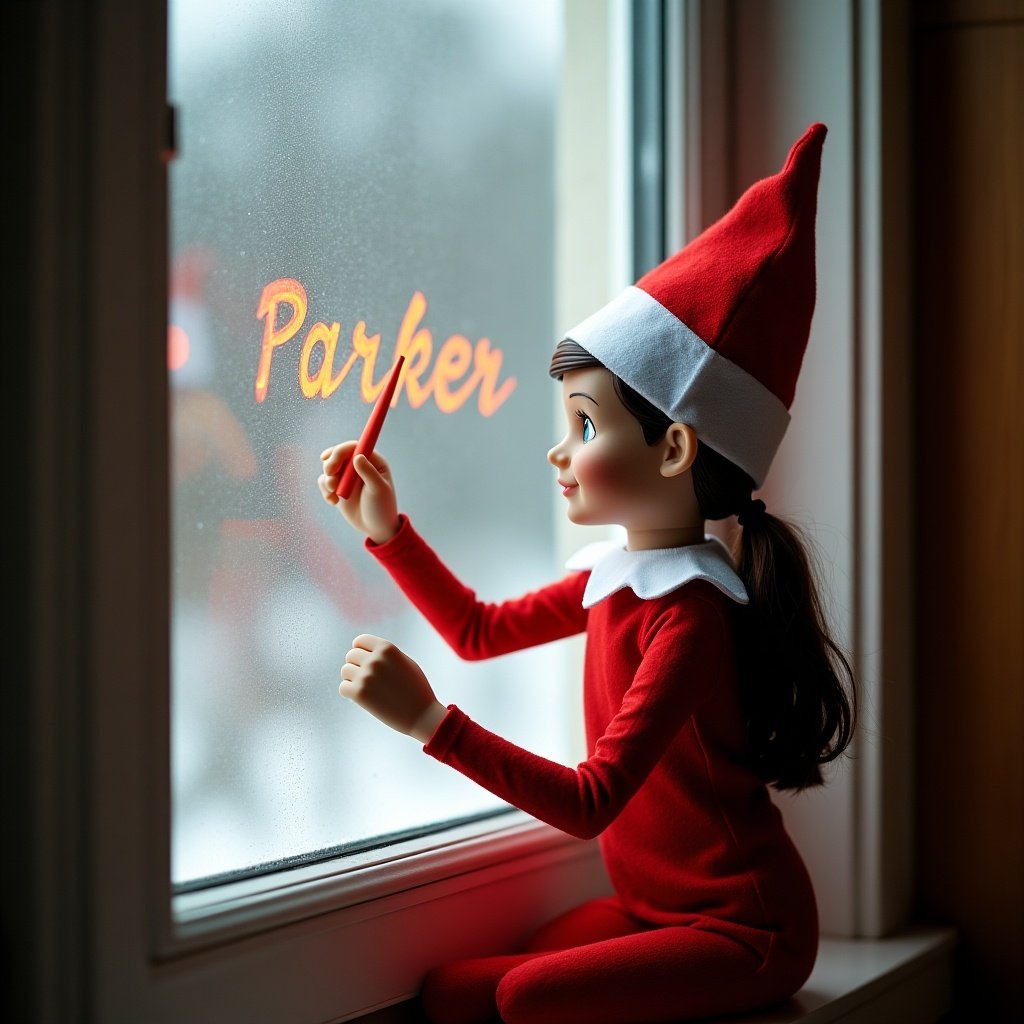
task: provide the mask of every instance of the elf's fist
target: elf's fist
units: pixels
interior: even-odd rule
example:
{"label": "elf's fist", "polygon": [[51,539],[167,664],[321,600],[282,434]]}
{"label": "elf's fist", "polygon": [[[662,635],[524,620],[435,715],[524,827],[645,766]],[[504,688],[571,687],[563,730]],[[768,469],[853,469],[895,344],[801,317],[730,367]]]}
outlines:
{"label": "elf's fist", "polygon": [[447,710],[438,702],[428,681],[418,665],[388,640],[363,633],[355,638],[341,670],[340,695],[352,701],[393,729],[427,742]]}

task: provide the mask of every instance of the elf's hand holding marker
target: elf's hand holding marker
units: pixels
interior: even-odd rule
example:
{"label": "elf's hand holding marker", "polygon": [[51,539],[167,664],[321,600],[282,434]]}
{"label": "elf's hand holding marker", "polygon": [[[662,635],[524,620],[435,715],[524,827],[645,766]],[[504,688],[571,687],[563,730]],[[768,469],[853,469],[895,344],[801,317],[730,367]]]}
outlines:
{"label": "elf's hand holding marker", "polygon": [[396,499],[389,469],[385,460],[373,453],[406,358],[399,354],[358,441],[345,442],[327,449],[321,455],[324,470],[318,481],[323,497],[331,504],[341,503],[341,510],[350,523],[376,543],[383,543],[392,537],[398,526]]}
{"label": "elf's hand holding marker", "polygon": [[[357,441],[351,440],[330,447],[321,454],[322,470],[318,484],[324,500],[336,506],[349,523],[376,544],[383,544],[393,536],[398,527],[397,499],[391,470],[386,460],[377,452],[363,454],[356,452]],[[357,482],[348,498],[339,497],[337,491],[343,468],[352,464],[357,478]]]}

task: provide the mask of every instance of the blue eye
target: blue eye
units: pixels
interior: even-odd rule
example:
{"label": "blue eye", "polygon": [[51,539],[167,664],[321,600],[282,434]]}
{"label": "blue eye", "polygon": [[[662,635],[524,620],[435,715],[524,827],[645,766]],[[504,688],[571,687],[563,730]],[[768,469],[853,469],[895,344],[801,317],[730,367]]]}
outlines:
{"label": "blue eye", "polygon": [[581,411],[577,411],[576,415],[582,420],[582,439],[584,443],[591,441],[596,435],[596,429],[590,417]]}

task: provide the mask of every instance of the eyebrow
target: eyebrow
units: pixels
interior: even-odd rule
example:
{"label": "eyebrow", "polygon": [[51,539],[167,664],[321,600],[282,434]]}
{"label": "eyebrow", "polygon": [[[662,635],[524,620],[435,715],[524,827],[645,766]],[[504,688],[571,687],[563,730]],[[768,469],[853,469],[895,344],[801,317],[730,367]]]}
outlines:
{"label": "eyebrow", "polygon": [[594,397],[589,394],[584,392],[574,392],[569,395],[570,398],[577,397],[583,397],[588,399],[596,405],[600,405]]}

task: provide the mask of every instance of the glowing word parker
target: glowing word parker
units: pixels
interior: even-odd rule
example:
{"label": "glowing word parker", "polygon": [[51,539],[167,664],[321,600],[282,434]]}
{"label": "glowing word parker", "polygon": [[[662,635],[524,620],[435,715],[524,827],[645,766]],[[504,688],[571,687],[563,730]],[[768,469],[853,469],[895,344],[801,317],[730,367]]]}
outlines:
{"label": "glowing word parker", "polygon": [[[411,408],[419,408],[431,398],[442,412],[453,413],[462,407],[476,391],[478,412],[490,417],[508,398],[517,386],[514,376],[500,381],[504,354],[483,337],[474,345],[463,335],[451,334],[437,349],[435,358],[432,331],[420,325],[428,307],[425,296],[417,290],[412,296],[401,322],[394,359],[404,355],[406,361],[391,404],[397,405],[403,391]],[[357,321],[351,335],[351,348],[341,368],[334,372],[341,324],[316,322],[304,334],[298,364],[298,384],[305,398],[327,398],[334,393],[361,359],[360,390],[364,402],[373,402],[386,384],[387,372],[375,381],[374,370],[380,347],[380,333],[368,334],[365,321]],[[262,341],[255,383],[256,402],[265,401],[275,351],[298,335],[306,320],[308,302],[306,290],[298,280],[283,277],[265,285],[255,314],[263,323]]]}

